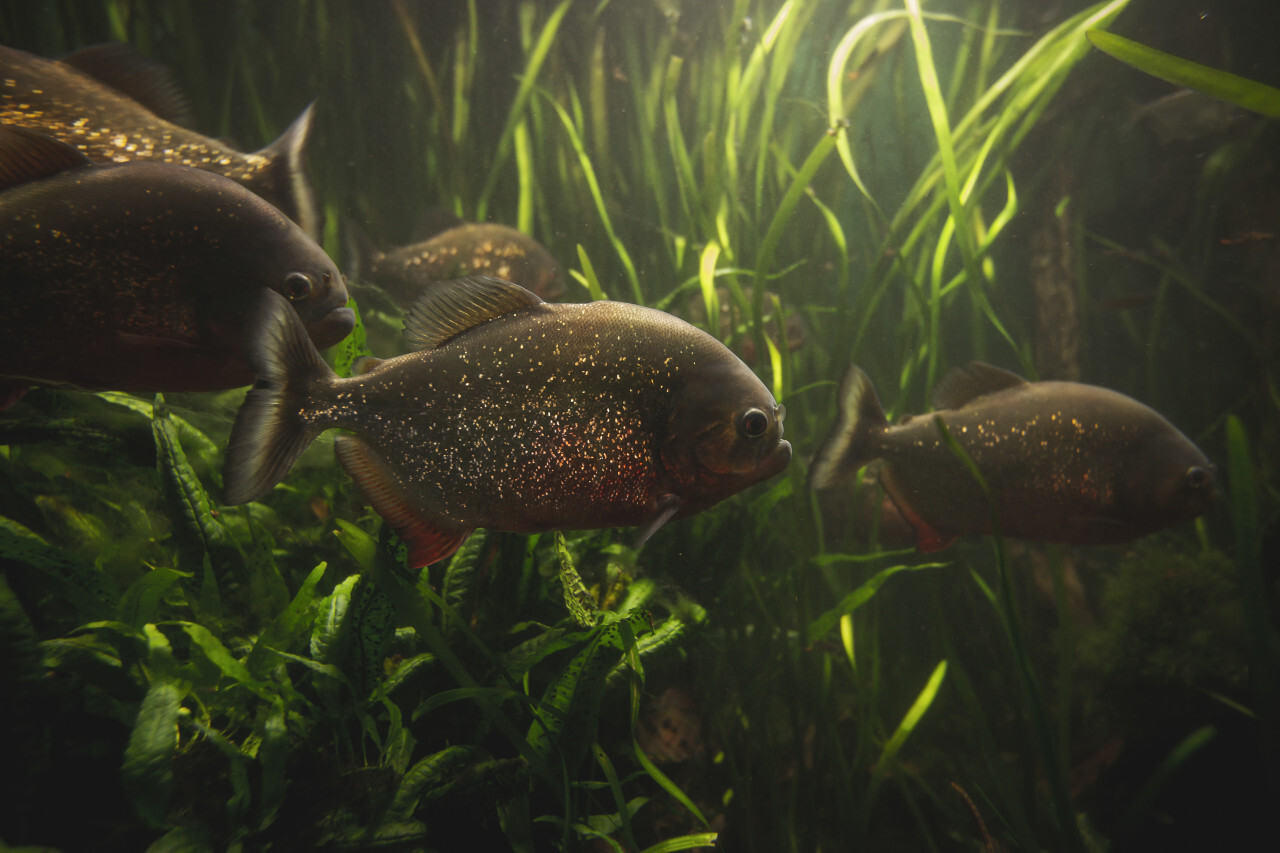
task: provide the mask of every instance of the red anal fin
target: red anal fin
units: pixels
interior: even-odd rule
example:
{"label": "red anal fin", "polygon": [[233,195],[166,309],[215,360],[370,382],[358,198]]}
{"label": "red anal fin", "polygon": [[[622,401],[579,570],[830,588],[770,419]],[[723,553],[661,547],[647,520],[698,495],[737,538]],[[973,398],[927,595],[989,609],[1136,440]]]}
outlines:
{"label": "red anal fin", "polygon": [[21,399],[29,389],[30,385],[23,381],[14,379],[0,378],[0,412],[7,410]]}
{"label": "red anal fin", "polygon": [[897,510],[915,532],[917,549],[920,553],[933,553],[947,548],[958,539],[958,535],[942,532],[927,521],[902,497],[900,488],[894,476],[891,466],[885,466],[881,471],[879,477],[881,485]]}
{"label": "red anal fin", "polygon": [[471,534],[473,529],[444,529],[424,519],[409,503],[395,484],[384,464],[364,441],[355,436],[341,436],[335,440],[335,453],[341,465],[374,509],[396,532],[409,548],[408,564],[410,568],[420,568],[452,555]]}

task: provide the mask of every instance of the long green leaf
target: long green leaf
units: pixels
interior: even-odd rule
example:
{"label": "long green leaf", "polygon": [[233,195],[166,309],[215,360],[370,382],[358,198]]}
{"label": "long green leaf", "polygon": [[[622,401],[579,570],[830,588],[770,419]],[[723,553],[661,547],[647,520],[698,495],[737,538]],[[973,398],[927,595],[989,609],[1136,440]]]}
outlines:
{"label": "long green leaf", "polygon": [[1169,54],[1104,30],[1090,29],[1087,33],[1088,40],[1096,47],[1114,58],[1139,70],[1178,86],[1192,88],[1226,102],[1271,118],[1280,118],[1280,90],[1261,83]]}

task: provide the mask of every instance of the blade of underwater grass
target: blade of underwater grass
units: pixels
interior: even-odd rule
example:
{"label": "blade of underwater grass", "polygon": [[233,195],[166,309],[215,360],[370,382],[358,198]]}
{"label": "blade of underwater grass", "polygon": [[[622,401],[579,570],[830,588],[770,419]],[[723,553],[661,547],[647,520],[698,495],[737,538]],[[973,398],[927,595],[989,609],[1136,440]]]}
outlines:
{"label": "blade of underwater grass", "polygon": [[583,146],[581,138],[567,111],[547,92],[540,90],[547,102],[554,108],[564,127],[577,156],[590,192],[605,230],[619,257],[630,284],[636,304],[645,304],[637,273],[627,249],[615,232],[590,159]]}
{"label": "blade of underwater grass", "polygon": [[1263,565],[1257,482],[1248,437],[1243,424],[1237,416],[1230,415],[1226,424],[1231,515],[1235,536],[1235,557],[1250,650],[1250,680],[1253,690],[1269,789],[1273,796],[1280,792],[1280,689],[1277,678],[1280,667],[1280,637],[1271,621],[1269,605],[1274,602],[1273,590]]}
{"label": "blade of underwater grass", "polygon": [[858,804],[858,815],[855,824],[859,829],[857,836],[866,838],[866,832],[877,795],[888,768],[905,742],[934,701],[947,671],[947,662],[945,658],[937,664],[926,684],[882,749],[873,771],[866,792]]}
{"label": "blade of underwater grass", "polygon": [[1098,49],[1125,64],[1177,86],[1191,88],[1234,105],[1271,118],[1280,118],[1280,90],[1259,82],[1172,55],[1101,29],[1089,29],[1086,33],[1088,40]]}
{"label": "blade of underwater grass", "polygon": [[547,18],[529,55],[515,96],[508,112],[505,124],[494,149],[495,157],[476,205],[476,220],[485,221],[492,195],[502,174],[502,167],[511,147],[518,123],[535,90],[539,73],[554,43],[560,25],[573,0],[563,0]]}
{"label": "blade of underwater grass", "polygon": [[1083,853],[1086,848],[1077,823],[1064,767],[1056,747],[1047,709],[1034,672],[1026,655],[1013,596],[1004,541],[995,504],[985,477],[972,458],[951,434],[941,416],[933,415],[933,421],[943,442],[955,458],[961,462],[977,483],[987,506],[995,548],[1000,581],[999,610],[1005,632],[1010,644],[1025,699],[1030,707],[1038,748],[1048,782],[1060,840],[1068,849]]}

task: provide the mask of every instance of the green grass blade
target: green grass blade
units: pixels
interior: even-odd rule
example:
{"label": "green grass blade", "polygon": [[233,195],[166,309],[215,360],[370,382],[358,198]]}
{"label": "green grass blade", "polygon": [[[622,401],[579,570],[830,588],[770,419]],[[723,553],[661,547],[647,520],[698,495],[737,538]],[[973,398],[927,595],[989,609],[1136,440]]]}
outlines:
{"label": "green grass blade", "polygon": [[1100,29],[1089,29],[1086,34],[1090,42],[1101,51],[1130,66],[1177,86],[1191,88],[1237,106],[1271,118],[1280,118],[1280,90],[1264,84],[1224,71],[1183,59]]}

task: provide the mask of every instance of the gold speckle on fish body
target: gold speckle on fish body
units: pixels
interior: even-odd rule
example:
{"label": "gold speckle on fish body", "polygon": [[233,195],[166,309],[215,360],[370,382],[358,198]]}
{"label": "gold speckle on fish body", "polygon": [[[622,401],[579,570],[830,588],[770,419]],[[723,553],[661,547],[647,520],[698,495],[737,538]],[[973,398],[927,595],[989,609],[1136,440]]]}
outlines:
{"label": "gold speckle on fish body", "polygon": [[991,532],[987,501],[974,479],[944,443],[934,420],[939,418],[977,466],[991,490],[1002,532],[1012,537],[1086,544],[1126,541],[1202,514],[1214,501],[1214,468],[1201,451],[1159,414],[1134,399],[1108,389],[1071,382],[1030,382],[988,365],[975,363],[946,375],[934,395],[939,411],[889,426],[865,374],[852,365],[841,382],[838,423],[813,460],[810,480],[816,489],[829,489],[873,459],[885,460],[877,475],[898,514],[915,529],[920,550],[938,550],[964,532]]}
{"label": "gold speckle on fish body", "polygon": [[302,172],[301,156],[312,117],[309,107],[277,141],[258,152],[242,152],[186,128],[191,116],[185,102],[164,69],[117,43],[83,49],[61,60],[50,60],[0,45],[0,69],[5,70],[5,86],[0,91],[0,122],[43,133],[73,146],[97,163],[150,160],[203,169],[237,181],[281,209],[314,238],[320,235],[319,209]]}

